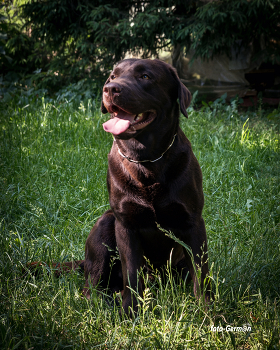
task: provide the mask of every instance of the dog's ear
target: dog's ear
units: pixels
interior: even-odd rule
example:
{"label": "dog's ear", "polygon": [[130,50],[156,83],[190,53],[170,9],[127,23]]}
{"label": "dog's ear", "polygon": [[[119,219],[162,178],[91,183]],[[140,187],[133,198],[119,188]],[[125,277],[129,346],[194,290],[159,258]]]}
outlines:
{"label": "dog's ear", "polygon": [[187,118],[188,118],[188,115],[186,110],[189,106],[191,102],[192,97],[190,92],[183,83],[179,80],[178,96],[180,105],[180,108],[183,115]]}
{"label": "dog's ear", "polygon": [[[102,97],[101,108],[101,112],[104,114],[108,113],[108,111],[105,106],[103,102],[103,94],[102,92]],[[111,78],[108,78],[105,83],[104,86],[109,83],[110,79]]]}
{"label": "dog's ear", "polygon": [[178,88],[178,97],[179,101],[180,109],[183,115],[187,118],[188,118],[188,115],[186,110],[189,106],[191,101],[191,93],[181,81],[178,76],[176,71],[172,67],[171,71],[174,78],[176,79]]}

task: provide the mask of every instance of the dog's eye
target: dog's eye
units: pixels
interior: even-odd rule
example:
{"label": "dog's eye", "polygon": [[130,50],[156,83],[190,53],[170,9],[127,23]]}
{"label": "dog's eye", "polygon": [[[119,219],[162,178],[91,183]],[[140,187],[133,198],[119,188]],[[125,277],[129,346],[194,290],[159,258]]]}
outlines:
{"label": "dog's eye", "polygon": [[110,77],[111,80],[114,80],[116,78],[115,75],[112,74]]}
{"label": "dog's eye", "polygon": [[150,79],[148,75],[147,74],[143,74],[141,78],[146,80]]}

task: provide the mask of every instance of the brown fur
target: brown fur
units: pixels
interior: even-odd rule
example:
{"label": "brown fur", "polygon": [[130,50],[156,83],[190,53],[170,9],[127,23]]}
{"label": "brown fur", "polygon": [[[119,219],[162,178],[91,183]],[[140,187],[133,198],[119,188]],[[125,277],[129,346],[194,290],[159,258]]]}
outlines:
{"label": "brown fur", "polygon": [[[169,260],[172,249],[172,265],[180,270],[186,278],[188,273],[194,284],[194,294],[199,296],[201,287],[208,273],[206,232],[202,212],[204,201],[201,170],[197,160],[193,153],[190,141],[186,137],[179,126],[179,118],[180,110],[187,117],[186,109],[189,105],[191,98],[190,92],[180,81],[174,69],[169,65],[158,60],[144,60],[130,59],[119,62],[105,84],[103,90],[102,113],[112,112],[110,117],[114,117],[114,105],[134,115],[149,110],[156,110],[156,117],[149,125],[133,134],[125,133],[117,136],[108,157],[108,165],[107,184],[111,209],[105,212],[93,227],[86,241],[84,266],[86,282],[83,292],[86,297],[90,297],[89,284],[95,286],[99,283],[104,287],[108,287],[114,291],[123,290],[123,300],[122,305],[125,312],[129,314],[129,306],[135,311],[137,303],[128,286],[142,294],[142,286],[137,273],[144,264],[144,255],[156,267],[162,266]],[[157,223],[163,228],[172,231],[175,236],[191,248],[195,263],[194,267],[188,251],[158,229]],[[121,261],[110,270],[110,259],[117,246]],[[132,163],[119,154],[118,148],[125,155],[136,161],[157,159],[163,153],[163,157],[156,162]],[[196,271],[197,267],[201,268],[201,281],[198,281]],[[209,285],[206,292],[206,300],[210,297]],[[167,150],[175,135],[177,134],[171,147]],[[146,74],[150,79],[144,79]]]}

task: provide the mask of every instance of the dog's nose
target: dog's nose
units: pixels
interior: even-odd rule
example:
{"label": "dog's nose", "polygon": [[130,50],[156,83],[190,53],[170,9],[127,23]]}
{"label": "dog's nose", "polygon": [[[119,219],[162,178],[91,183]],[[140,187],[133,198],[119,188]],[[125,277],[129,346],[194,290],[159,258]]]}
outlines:
{"label": "dog's nose", "polygon": [[104,85],[103,91],[105,94],[110,96],[119,95],[121,93],[122,89],[120,85],[116,83],[110,83],[105,86]]}

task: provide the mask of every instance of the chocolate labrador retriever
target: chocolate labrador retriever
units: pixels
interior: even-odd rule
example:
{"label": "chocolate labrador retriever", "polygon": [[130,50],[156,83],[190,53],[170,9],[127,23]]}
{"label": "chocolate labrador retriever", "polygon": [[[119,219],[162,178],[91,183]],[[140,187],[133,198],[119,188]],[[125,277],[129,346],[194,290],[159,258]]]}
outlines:
{"label": "chocolate labrador retriever", "polygon": [[[137,309],[137,303],[129,288],[136,290],[142,296],[142,285],[138,273],[144,263],[144,256],[156,267],[162,266],[171,258],[172,265],[178,268],[187,280],[193,279],[195,296],[199,296],[201,292],[200,288],[207,284],[206,299],[210,297],[209,285],[205,280],[208,273],[206,232],[202,212],[204,201],[201,169],[193,153],[190,143],[179,126],[180,111],[187,118],[186,108],[190,105],[191,96],[189,91],[180,81],[174,69],[169,65],[159,60],[139,59],[126,59],[117,64],[103,87],[102,113],[111,113],[111,119],[103,124],[103,129],[115,136],[108,158],[107,184],[111,209],[105,212],[92,229],[86,242],[84,264],[86,283],[83,292],[87,298],[90,294],[90,284],[108,287],[115,291],[123,290],[122,306],[126,314]],[[191,248],[193,261],[188,251],[159,229],[159,225],[166,230],[172,231],[175,236]],[[121,261],[110,268],[110,259],[117,246]],[[197,277],[197,268],[201,268],[201,282]]]}

